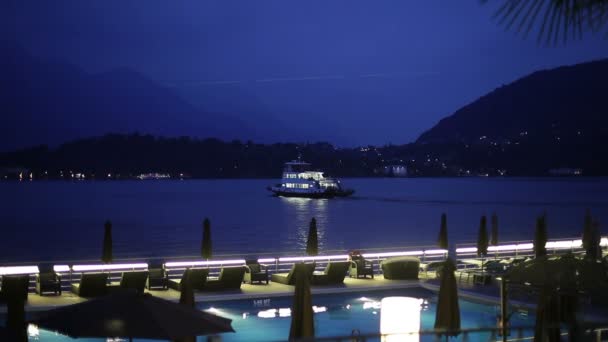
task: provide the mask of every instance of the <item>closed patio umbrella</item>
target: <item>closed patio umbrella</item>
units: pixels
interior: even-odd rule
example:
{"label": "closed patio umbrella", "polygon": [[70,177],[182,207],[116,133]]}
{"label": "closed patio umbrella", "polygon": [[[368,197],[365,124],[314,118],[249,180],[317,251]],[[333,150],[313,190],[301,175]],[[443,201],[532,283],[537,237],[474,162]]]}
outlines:
{"label": "closed patio umbrella", "polygon": [[[188,308],[195,309],[195,300],[194,293],[190,279],[191,275],[190,269],[186,269],[186,274],[184,278],[184,282],[181,288],[180,296],[179,300],[179,304],[184,306]],[[176,340],[176,342],[195,342],[197,337],[193,336],[189,336]]]}
{"label": "closed patio umbrella", "polygon": [[316,219],[313,217],[310,223],[307,241],[306,250],[307,254],[311,256],[315,256],[318,255],[318,234],[317,230]]}
{"label": "closed patio umbrella", "polygon": [[550,292],[553,292],[547,288],[543,288],[539,295],[539,301],[537,306],[534,339],[536,341],[560,342],[560,331],[559,327],[560,321],[560,309],[558,296]]}
{"label": "closed patio umbrella", "polygon": [[434,328],[445,331],[447,336],[457,336],[461,327],[460,322],[460,314],[457,289],[457,285],[454,273],[456,268],[452,258],[447,258],[442,269],[438,299],[435,322]]}
{"label": "closed patio umbrella", "polygon": [[438,247],[442,249],[448,249],[448,245],[447,224],[447,218],[445,213],[443,213],[441,217],[441,222],[439,235],[438,240]]}
{"label": "closed patio umbrella", "polygon": [[104,234],[102,256],[101,260],[105,263],[109,263],[112,262],[113,258],[112,243],[112,225],[110,221],[106,221],[104,225]]}
{"label": "closed patio umbrella", "polygon": [[535,257],[541,257],[546,256],[547,252],[546,250],[547,236],[546,217],[543,215],[537,218],[536,226],[535,235],[533,242],[534,251],[535,253]]}
{"label": "closed patio umbrella", "polygon": [[210,220],[206,217],[203,222],[203,235],[201,245],[201,256],[205,259],[209,260],[212,256],[212,248]]}
{"label": "closed patio umbrella", "polygon": [[310,288],[310,280],[307,275],[307,267],[303,264],[297,264],[294,273],[296,280],[293,303],[291,309],[291,324],[289,338],[291,340],[296,340],[304,338],[310,338],[314,337],[314,323],[312,303],[312,298]]}
{"label": "closed patio umbrella", "polygon": [[2,341],[24,342],[28,342],[27,331],[27,326],[25,318],[25,302],[20,299],[9,298],[7,302],[7,308],[6,329],[0,333],[1,338],[3,333],[6,338],[3,337]]}
{"label": "closed patio umbrella", "polygon": [[231,326],[231,320],[175,303],[147,294],[141,294],[131,291],[126,291],[113,294],[84,302],[50,310],[41,314],[30,322],[48,330],[55,331],[74,338],[88,337],[92,338],[115,337],[174,340],[186,337],[215,334],[226,332],[234,332]]}
{"label": "closed patio umbrella", "polygon": [[491,239],[490,243],[493,247],[498,245],[498,218],[496,214],[497,213],[493,213],[491,217]]}

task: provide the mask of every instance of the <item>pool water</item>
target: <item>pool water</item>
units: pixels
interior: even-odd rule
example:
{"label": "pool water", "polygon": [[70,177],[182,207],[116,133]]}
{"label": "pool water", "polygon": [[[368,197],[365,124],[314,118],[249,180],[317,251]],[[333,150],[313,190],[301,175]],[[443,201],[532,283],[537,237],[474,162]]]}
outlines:
{"label": "pool water", "polygon": [[[380,302],[384,297],[401,296],[419,298],[421,303],[420,316],[420,330],[432,329],[435,322],[436,294],[420,288],[398,290],[363,292],[313,296],[313,304],[315,311],[315,332],[317,337],[340,336],[347,336],[354,332],[362,334],[380,334]],[[292,297],[281,297],[231,301],[199,303],[199,308],[230,319],[236,332],[222,334],[222,341],[279,341],[288,339],[291,320],[289,315]],[[496,318],[499,311],[499,307],[460,300],[461,320],[461,328],[496,327]],[[71,339],[42,329],[30,335],[30,341],[45,341],[56,342],[73,341]],[[534,326],[534,313],[519,312],[511,316],[511,326]],[[470,341],[484,341],[490,338],[489,333],[479,333],[468,337]],[[435,336],[426,336],[420,337],[420,341],[435,341]],[[106,339],[77,339],[81,341],[106,341]],[[197,341],[207,341],[202,336]],[[403,317],[404,321],[411,317]]]}

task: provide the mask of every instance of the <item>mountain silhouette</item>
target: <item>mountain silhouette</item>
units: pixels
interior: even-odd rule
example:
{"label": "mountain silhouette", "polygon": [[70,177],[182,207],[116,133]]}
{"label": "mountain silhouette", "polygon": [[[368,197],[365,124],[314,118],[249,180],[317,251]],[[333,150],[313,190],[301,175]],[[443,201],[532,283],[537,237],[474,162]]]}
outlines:
{"label": "mountain silhouette", "polygon": [[155,83],[136,71],[126,68],[119,68],[104,73],[90,74],[69,63],[37,59],[16,43],[0,42],[0,106],[4,119],[0,129],[0,150],[7,150],[40,144],[56,145],[74,139],[114,132],[125,133],[137,131],[166,136],[193,136],[216,137],[222,139],[247,139],[255,135],[255,129],[231,115],[206,112],[190,104],[169,88]]}
{"label": "mountain silhouette", "polygon": [[596,61],[535,72],[510,84],[500,87],[458,110],[454,114],[443,119],[436,125],[421,135],[416,142],[424,144],[433,143],[474,143],[485,140],[500,143],[524,139],[544,144],[557,140],[570,139],[585,139],[589,141],[601,139],[608,134],[608,102],[606,98],[606,81],[608,77],[608,59]]}

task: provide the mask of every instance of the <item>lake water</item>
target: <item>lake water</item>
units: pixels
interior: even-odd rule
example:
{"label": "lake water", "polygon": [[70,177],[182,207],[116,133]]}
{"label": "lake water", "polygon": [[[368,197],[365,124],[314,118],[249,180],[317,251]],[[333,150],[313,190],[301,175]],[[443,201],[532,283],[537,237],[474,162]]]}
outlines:
{"label": "lake water", "polygon": [[499,218],[499,236],[501,241],[532,239],[536,216],[547,213],[549,238],[580,236],[585,209],[589,208],[600,222],[608,222],[608,179],[564,178],[524,179],[512,178],[406,178],[402,179],[344,179],[342,183],[357,190],[352,198],[326,200],[271,197],[264,188],[277,180],[114,181],[65,182],[61,181],[0,182],[0,262],[52,260],[95,259],[100,258],[104,221],[112,220],[115,257],[183,256],[199,254],[203,218],[211,218],[214,254],[283,252],[300,253],[304,248],[310,219],[316,216],[321,250],[338,249],[358,249],[435,244],[442,212],[447,213],[449,235],[452,242],[475,242],[481,215],[496,212]]}

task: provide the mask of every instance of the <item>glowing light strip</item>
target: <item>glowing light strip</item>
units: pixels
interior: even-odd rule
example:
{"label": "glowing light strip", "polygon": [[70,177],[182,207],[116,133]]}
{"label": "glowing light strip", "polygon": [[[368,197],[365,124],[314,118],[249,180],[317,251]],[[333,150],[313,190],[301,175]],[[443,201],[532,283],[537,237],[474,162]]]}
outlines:
{"label": "glowing light strip", "polygon": [[277,259],[273,258],[264,258],[260,259],[257,259],[258,263],[266,263],[270,262],[274,263]]}
{"label": "glowing light strip", "polygon": [[134,263],[132,264],[109,264],[87,265],[74,265],[72,268],[73,271],[94,271],[115,270],[125,269],[140,268],[147,268],[149,264],[145,263]]}
{"label": "glowing light strip", "polygon": [[443,249],[435,249],[433,250],[428,250],[424,251],[424,254],[427,255],[444,254],[448,252],[447,250]]}
{"label": "glowing light strip", "polygon": [[54,265],[53,269],[54,269],[55,272],[68,272],[70,271],[70,267],[67,265]]}
{"label": "glowing light strip", "polygon": [[600,244],[600,246],[604,247],[608,247],[608,238],[602,238]]}
{"label": "glowing light strip", "polygon": [[559,241],[550,241],[546,243],[546,248],[555,249],[564,249],[578,248],[582,247],[582,240],[578,239],[580,240]]}
{"label": "glowing light strip", "polygon": [[309,256],[295,257],[291,257],[279,258],[280,263],[281,262],[298,261],[312,261],[323,260],[342,259],[346,260],[348,259],[348,255],[331,255],[329,256]]}
{"label": "glowing light strip", "polygon": [[475,247],[466,247],[462,248],[458,248],[456,249],[456,253],[460,254],[461,253],[475,253],[477,252],[477,248]]}
{"label": "glowing light strip", "polygon": [[164,265],[167,267],[177,267],[200,266],[208,266],[231,265],[245,265],[245,259],[239,259],[237,260],[226,260],[204,261],[187,261],[173,262],[169,262]]}
{"label": "glowing light strip", "polygon": [[415,251],[399,252],[395,252],[375,253],[369,253],[363,254],[363,257],[368,258],[379,258],[383,257],[400,256],[424,255],[424,252],[420,250],[421,251]]}
{"label": "glowing light strip", "polygon": [[0,275],[8,275],[27,274],[34,274],[39,272],[38,266],[12,266],[8,267],[0,267]]}

